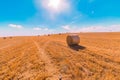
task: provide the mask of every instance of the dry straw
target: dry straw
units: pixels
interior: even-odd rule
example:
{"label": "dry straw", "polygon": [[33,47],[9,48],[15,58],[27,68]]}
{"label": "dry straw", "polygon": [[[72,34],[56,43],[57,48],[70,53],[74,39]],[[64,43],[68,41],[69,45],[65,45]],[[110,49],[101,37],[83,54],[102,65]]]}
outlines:
{"label": "dry straw", "polygon": [[79,35],[75,34],[71,34],[69,35],[68,35],[66,40],[68,45],[70,46],[74,45],[78,45],[80,43],[80,39]]}

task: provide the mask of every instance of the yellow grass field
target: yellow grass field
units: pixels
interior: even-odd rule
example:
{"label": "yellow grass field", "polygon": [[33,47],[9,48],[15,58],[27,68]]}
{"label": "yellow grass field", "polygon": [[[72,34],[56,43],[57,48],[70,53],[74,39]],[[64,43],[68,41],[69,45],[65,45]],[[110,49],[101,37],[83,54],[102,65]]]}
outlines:
{"label": "yellow grass field", "polygon": [[58,35],[44,36],[18,37],[14,37],[10,39],[8,36],[7,39],[0,38],[0,80],[60,80],[61,77],[61,80],[120,80],[120,32],[112,32],[110,33],[79,33],[80,38],[80,42],[79,46],[75,47],[68,47],[66,43],[66,38],[67,34]]}

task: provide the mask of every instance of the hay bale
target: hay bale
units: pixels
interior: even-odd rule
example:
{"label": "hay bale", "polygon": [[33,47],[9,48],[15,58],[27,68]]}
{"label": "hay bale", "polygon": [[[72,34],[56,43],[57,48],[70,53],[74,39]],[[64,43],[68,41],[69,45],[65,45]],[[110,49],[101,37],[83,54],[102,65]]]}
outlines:
{"label": "hay bale", "polygon": [[68,46],[77,45],[80,43],[80,37],[79,36],[75,34],[70,34],[72,35],[68,35],[66,40],[68,45]]}
{"label": "hay bale", "polygon": [[3,39],[6,39],[6,37],[3,37]]}
{"label": "hay bale", "polygon": [[50,34],[47,35],[50,36]]}
{"label": "hay bale", "polygon": [[11,39],[14,38],[10,36],[9,38]]}
{"label": "hay bale", "polygon": [[62,33],[59,33],[59,35],[62,35]]}
{"label": "hay bale", "polygon": [[36,35],[39,37],[41,35]]}

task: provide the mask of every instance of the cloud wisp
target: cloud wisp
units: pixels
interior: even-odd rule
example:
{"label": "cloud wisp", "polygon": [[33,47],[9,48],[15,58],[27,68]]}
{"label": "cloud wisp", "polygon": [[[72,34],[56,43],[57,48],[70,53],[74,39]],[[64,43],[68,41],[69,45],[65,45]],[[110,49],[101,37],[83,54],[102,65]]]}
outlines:
{"label": "cloud wisp", "polygon": [[24,27],[21,25],[11,24],[7,25],[12,28],[21,29]]}
{"label": "cloud wisp", "polygon": [[32,29],[38,31],[43,30],[41,28],[37,27],[36,27]]}
{"label": "cloud wisp", "polygon": [[63,29],[68,31],[72,30],[71,29],[69,25],[64,25],[66,26],[62,26]]}
{"label": "cloud wisp", "polygon": [[33,30],[38,31],[49,31],[51,29],[46,28],[36,27],[34,27]]}
{"label": "cloud wisp", "polygon": [[72,32],[120,32],[120,25],[116,25],[106,26],[96,26],[82,27],[82,28],[74,26],[66,25],[67,26],[62,26],[61,28],[67,31]]}

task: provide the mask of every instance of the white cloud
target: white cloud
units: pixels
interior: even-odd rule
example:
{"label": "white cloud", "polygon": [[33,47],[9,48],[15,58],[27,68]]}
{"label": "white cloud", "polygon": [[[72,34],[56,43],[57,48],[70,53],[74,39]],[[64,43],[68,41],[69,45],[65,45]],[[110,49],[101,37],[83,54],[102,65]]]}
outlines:
{"label": "white cloud", "polygon": [[73,20],[79,19],[84,16],[80,13],[79,15],[73,17]]}
{"label": "white cloud", "polygon": [[46,31],[50,30],[48,28],[44,28],[45,32]]}
{"label": "white cloud", "polygon": [[11,24],[7,25],[12,28],[15,28],[20,29],[24,27],[21,25]]}
{"label": "white cloud", "polygon": [[81,28],[77,26],[72,26],[68,25],[66,26],[62,26],[63,29],[67,31],[74,32],[120,32],[120,25],[116,25],[106,26],[95,26],[83,27]]}
{"label": "white cloud", "polygon": [[33,28],[33,30],[40,31],[47,31],[51,30],[51,29],[40,27],[37,27]]}
{"label": "white cloud", "polygon": [[43,30],[41,28],[37,27],[36,27],[32,29],[38,31]]}
{"label": "white cloud", "polygon": [[71,29],[69,25],[66,25],[61,27],[65,30],[71,30]]}
{"label": "white cloud", "polygon": [[[44,35],[44,34],[51,34],[54,33],[57,30],[50,29],[46,27],[36,27],[36,28],[33,28],[34,31],[31,31],[32,32],[32,35]],[[36,31],[35,31],[36,30]]]}
{"label": "white cloud", "polygon": [[120,25],[112,25],[110,26],[94,26],[83,28],[80,29],[80,31],[85,32],[116,32],[120,31]]}

